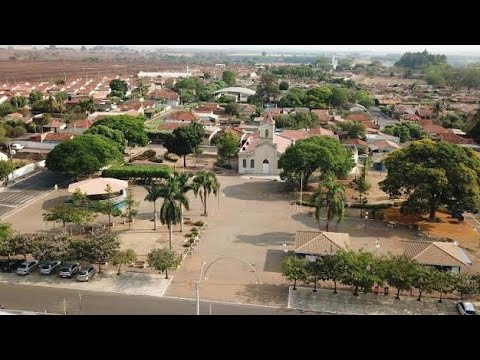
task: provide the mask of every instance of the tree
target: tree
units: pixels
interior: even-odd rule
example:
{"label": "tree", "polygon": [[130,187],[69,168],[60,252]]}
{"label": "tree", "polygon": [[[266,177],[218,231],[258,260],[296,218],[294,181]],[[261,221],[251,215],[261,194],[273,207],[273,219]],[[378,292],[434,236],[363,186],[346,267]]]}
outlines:
{"label": "tree", "polygon": [[236,73],[230,70],[225,70],[222,75],[222,79],[227,85],[228,86],[234,86],[236,82]]}
{"label": "tree", "polygon": [[334,293],[337,294],[337,281],[341,276],[343,272],[343,265],[340,258],[336,255],[326,254],[328,255],[323,255],[316,260],[321,263],[321,268],[323,272],[323,280],[329,280],[334,282]]}
{"label": "tree", "polygon": [[193,187],[191,183],[189,183],[189,179],[194,176],[192,175],[194,174],[180,173],[174,173],[174,179],[177,183],[178,185],[178,189],[179,193],[185,195],[185,199],[183,199],[180,203],[181,216],[180,225],[181,225],[180,232],[183,232],[183,202],[187,202],[188,204],[188,197],[186,197],[186,195],[189,191],[193,190]]}
{"label": "tree", "polygon": [[110,88],[112,92],[114,95],[122,98],[124,97],[128,89],[128,85],[125,81],[118,79],[112,79],[110,83]]}
{"label": "tree", "polygon": [[312,173],[317,170],[321,172],[323,178],[328,173],[332,173],[338,178],[344,178],[354,166],[350,153],[345,149],[337,139],[315,136],[310,138],[299,140],[293,145],[287,148],[284,154],[280,157],[278,167],[282,169],[281,178],[295,184],[307,183]]}
{"label": "tree", "polygon": [[403,67],[413,69],[420,68],[424,68],[429,65],[446,64],[448,58],[444,55],[437,55],[429,54],[426,49],[422,52],[414,52],[416,53],[408,52],[404,53],[402,57],[394,65],[399,67]]}
{"label": "tree", "polygon": [[345,251],[340,251],[337,256],[339,257],[338,261],[342,263],[344,271],[343,272],[340,279],[343,284],[349,285],[355,287],[354,296],[358,296],[358,289],[361,288],[365,291],[369,290],[379,279],[376,273],[375,265],[376,265],[374,256],[372,253],[360,251],[361,252]]}
{"label": "tree", "polygon": [[78,225],[86,224],[90,222],[94,219],[94,215],[91,210],[70,205],[65,204],[61,204],[55,206],[47,211],[42,215],[44,221],[62,223],[64,228],[66,228],[66,224],[71,223]]}
{"label": "tree", "polygon": [[367,128],[365,125],[360,122],[354,121],[346,121],[338,124],[339,127],[344,134],[344,136],[348,139],[356,139],[360,138],[364,140],[366,132]]}
{"label": "tree", "polygon": [[[365,157],[365,158],[361,171],[360,177],[357,179],[355,181],[356,190],[359,192],[359,200],[360,204],[363,204],[362,199],[362,195],[366,194],[366,193],[371,187],[370,183],[367,181],[366,176],[368,164],[369,164],[368,157]],[[360,215],[362,216],[362,211]],[[366,198],[365,201],[366,203]]]}
{"label": "tree", "polygon": [[225,113],[229,115],[235,116],[239,116],[240,108],[239,104],[235,102],[229,102],[225,107]]}
{"label": "tree", "polygon": [[342,184],[338,184],[333,175],[329,175],[320,183],[317,191],[312,196],[312,201],[315,206],[315,217],[320,225],[320,214],[322,209],[326,210],[327,219],[326,226],[326,231],[329,232],[329,224],[332,219],[337,218],[339,223],[343,218],[345,213],[346,199],[345,188]]}
{"label": "tree", "polygon": [[129,226],[129,229],[131,229],[131,225],[133,222],[134,217],[138,214],[138,208],[139,202],[135,201],[133,195],[133,191],[131,188],[127,193],[126,198],[124,202],[125,206],[125,209],[122,215],[128,222]]}
{"label": "tree", "polygon": [[80,175],[86,175],[93,174],[101,168],[107,165],[122,161],[123,157],[116,143],[104,136],[88,134],[79,136],[73,139],[60,144],[53,149],[47,156],[46,161],[46,166],[49,170],[64,173],[77,179]]}
{"label": "tree", "polygon": [[454,289],[461,294],[460,295],[460,296],[463,301],[464,294],[465,295],[470,295],[478,293],[480,290],[477,285],[475,277],[469,274],[461,273],[460,273],[455,276],[454,283]]}
{"label": "tree", "polygon": [[115,130],[121,131],[130,146],[137,145],[141,146],[145,146],[148,142],[148,137],[145,129],[144,122],[143,118],[139,117],[135,117],[127,115],[118,115],[114,116],[108,116],[94,123],[92,127],[95,127],[103,125]]}
{"label": "tree", "polygon": [[10,104],[17,109],[19,108],[23,108],[26,104],[27,103],[27,99],[23,96],[15,96],[10,98]]}
{"label": "tree", "polygon": [[237,155],[239,151],[239,147],[240,143],[239,138],[233,134],[229,132],[224,132],[217,138],[216,145],[218,150],[218,154],[220,158],[227,158],[230,164],[231,158]]}
{"label": "tree", "polygon": [[126,144],[126,141],[122,131],[116,130],[104,125],[99,125],[90,128],[83,134],[89,134],[100,135],[105,137],[115,142],[122,153],[124,152]]}
{"label": "tree", "polygon": [[139,78],[137,84],[137,88],[132,92],[138,94],[140,97],[145,98],[147,95],[149,90],[144,81],[142,78]]}
{"label": "tree", "polygon": [[385,279],[389,285],[397,289],[396,299],[399,300],[400,298],[400,291],[405,291],[409,290],[415,286],[415,280],[419,265],[416,261],[412,260],[404,255],[399,256],[395,256],[387,260],[388,264],[386,267],[385,275]]}
{"label": "tree", "polygon": [[283,115],[276,118],[276,124],[275,124],[278,128],[303,129],[307,129],[316,128],[320,126],[321,122],[319,118],[315,113],[311,112],[296,112],[295,114]]}
{"label": "tree", "polygon": [[15,110],[15,109],[9,102],[7,103],[0,104],[0,117],[3,117],[9,114],[14,112]]}
{"label": "tree", "polygon": [[10,260],[10,256],[13,255],[13,252],[11,239],[13,235],[13,230],[11,226],[11,224],[5,223],[0,223],[0,255],[3,256],[7,256],[8,260]]}
{"label": "tree", "polygon": [[40,91],[36,90],[33,90],[29,95],[29,101],[30,105],[33,105],[37,103],[42,100],[43,100],[43,95]]}
{"label": "tree", "polygon": [[[167,224],[169,232],[169,248],[172,249],[172,237],[173,225],[181,222],[182,214],[181,206],[183,205],[189,211],[189,201],[185,194],[188,189],[187,178],[174,175],[167,180],[166,184],[162,184],[160,187],[161,197],[164,199],[160,211],[160,220],[163,224]],[[181,186],[185,187],[181,190]]]}
{"label": "tree", "polygon": [[294,281],[293,290],[296,290],[297,281],[305,281],[308,276],[307,267],[308,261],[304,258],[300,258],[295,255],[293,255],[285,258],[282,262],[281,269],[282,267],[282,275],[289,280]]}
{"label": "tree", "polygon": [[220,184],[214,172],[202,170],[196,174],[193,180],[193,189],[195,196],[200,195],[201,200],[204,207],[204,211],[203,216],[208,216],[207,211],[207,198],[212,192],[217,197],[220,190]]}
{"label": "tree", "polygon": [[117,217],[121,215],[122,213],[115,203],[112,201],[113,193],[111,186],[108,183],[104,191],[107,195],[107,199],[105,200],[98,201],[93,205],[93,209],[97,212],[101,213],[108,216],[109,220],[109,226],[113,225],[111,218],[112,216]]}
{"label": "tree", "polygon": [[168,279],[168,270],[174,269],[178,267],[181,261],[179,257],[171,250],[163,248],[161,249],[155,249],[151,251],[148,255],[148,260],[149,266],[153,267],[154,269],[166,273],[165,279]]}
{"label": "tree", "polygon": [[288,91],[285,95],[281,97],[278,103],[279,108],[280,107],[299,107],[306,106],[307,102],[307,96],[305,91],[300,89],[293,88],[293,89],[288,90]]}
{"label": "tree", "polygon": [[434,269],[428,266],[418,266],[414,277],[412,287],[419,289],[419,295],[416,301],[421,301],[422,293],[432,293],[435,289],[436,276],[437,270]]}
{"label": "tree", "polygon": [[18,255],[22,255],[26,261],[27,257],[26,256],[32,252],[33,248],[34,239],[34,235],[30,234],[16,234],[11,237],[12,248],[13,254]]}
{"label": "tree", "polygon": [[261,76],[256,92],[256,97],[265,103],[269,102],[271,98],[276,99],[280,93],[278,86],[277,78],[275,75],[266,73]]}
{"label": "tree", "polygon": [[36,259],[41,262],[48,261],[57,260],[65,258],[67,250],[68,239],[65,235],[61,234],[59,235],[49,236],[35,235],[33,236],[32,243],[31,255]]}
{"label": "tree", "polygon": [[391,135],[396,136],[400,138],[400,142],[404,142],[414,140],[420,140],[426,138],[427,134],[423,130],[418,124],[410,123],[404,123],[400,124],[387,125],[383,131],[385,133]]}
{"label": "tree", "polygon": [[1,180],[6,184],[4,185],[8,185],[8,177],[16,168],[12,160],[0,160],[0,180]]}
{"label": "tree", "polygon": [[386,179],[380,183],[380,188],[392,197],[408,196],[407,201],[403,203],[401,209],[402,213],[409,214],[414,213],[419,214],[429,213],[430,219],[435,219],[437,209],[442,205],[446,205],[453,210],[462,212],[476,207],[480,202],[479,176],[480,172],[480,160],[471,149],[444,142],[436,143],[430,140],[415,141],[409,146],[390,153],[385,160],[385,165],[389,170]]}
{"label": "tree", "polygon": [[87,240],[83,239],[72,241],[69,245],[68,251],[71,257],[80,260],[82,260],[98,264],[98,272],[101,273],[101,264],[110,261],[120,248],[120,243],[118,236],[108,231],[103,232],[93,233]]}
{"label": "tree", "polygon": [[433,289],[439,293],[439,298],[438,302],[442,302],[443,295],[450,292],[454,290],[454,285],[455,275],[448,271],[433,270],[435,275],[434,276],[435,282],[434,280]]}
{"label": "tree", "polygon": [[286,91],[284,90],[288,90],[289,86],[289,83],[287,81],[284,81],[280,82],[279,86],[279,90]]}
{"label": "tree", "polygon": [[121,275],[121,266],[124,265],[135,262],[137,258],[135,251],[131,249],[130,249],[118,251],[113,255],[112,260],[114,266],[118,265],[118,268],[117,275]]}
{"label": "tree", "polygon": [[261,52],[263,53],[261,53],[263,57],[264,57],[268,54],[264,51]]}
{"label": "tree", "polygon": [[157,228],[157,221],[156,223],[157,217],[156,202],[162,195],[162,191],[159,184],[157,183],[153,183],[144,187],[147,191],[147,195],[144,200],[146,201],[153,202],[154,208],[154,230],[158,229]]}
{"label": "tree", "polygon": [[195,149],[200,145],[203,140],[205,135],[205,131],[202,125],[194,121],[190,126],[186,126],[180,127],[175,129],[171,135],[166,140],[164,144],[168,151],[168,152],[173,153],[179,156],[183,156],[184,163],[184,167],[186,167],[186,156],[194,152]]}
{"label": "tree", "polygon": [[323,109],[328,107],[332,100],[333,93],[331,88],[327,86],[319,86],[308,90],[306,93],[307,98],[306,101],[309,108],[319,109]]}
{"label": "tree", "polygon": [[371,107],[375,105],[374,99],[364,90],[360,90],[358,91],[357,91],[355,96],[357,101],[360,105],[362,105],[367,108]]}

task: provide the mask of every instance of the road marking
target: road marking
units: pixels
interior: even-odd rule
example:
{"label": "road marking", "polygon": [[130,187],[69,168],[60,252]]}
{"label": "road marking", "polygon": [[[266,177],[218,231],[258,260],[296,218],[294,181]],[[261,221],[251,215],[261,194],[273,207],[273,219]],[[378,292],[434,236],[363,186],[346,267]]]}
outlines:
{"label": "road marking", "polygon": [[159,296],[163,297],[164,294],[168,288],[173,279],[173,276],[171,276],[169,281],[165,287],[161,295]]}
{"label": "road marking", "polygon": [[0,204],[0,206],[8,207],[12,208],[16,208],[18,206],[15,205],[14,207],[14,205]]}
{"label": "road marking", "polygon": [[23,205],[19,207],[17,207],[17,209],[10,212],[5,215],[6,216],[0,217],[1,220],[4,220],[9,217],[17,213],[30,205],[43,198],[47,195],[55,191],[54,189],[53,189],[49,191],[45,191],[45,192],[40,194],[31,201],[20,205]]}

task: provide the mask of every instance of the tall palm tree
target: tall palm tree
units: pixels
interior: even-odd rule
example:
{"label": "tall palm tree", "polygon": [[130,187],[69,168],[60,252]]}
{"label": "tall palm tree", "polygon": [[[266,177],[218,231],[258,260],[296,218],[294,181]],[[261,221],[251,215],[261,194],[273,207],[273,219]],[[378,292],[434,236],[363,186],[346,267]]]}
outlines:
{"label": "tall palm tree", "polygon": [[201,171],[196,174],[193,180],[193,190],[196,197],[199,193],[201,200],[204,207],[204,211],[203,216],[207,216],[207,197],[213,192],[214,195],[217,196],[220,189],[220,184],[217,179],[215,173],[208,171]]}
{"label": "tall palm tree", "polygon": [[[192,184],[188,182],[189,180],[193,175],[194,174],[184,173],[174,173],[174,177],[175,181],[177,181],[179,188],[180,193],[185,194],[187,194],[190,190],[194,189],[193,188]],[[180,227],[180,232],[183,232],[183,205],[184,204],[180,203],[181,219],[180,223],[181,229]],[[185,195],[185,199],[188,204],[188,199]]]}
{"label": "tall palm tree", "polygon": [[144,200],[146,201],[153,202],[154,206],[154,230],[158,229],[157,228],[157,224],[156,220],[157,218],[156,201],[161,197],[162,193],[161,187],[157,183],[153,183],[145,187],[148,193]]}
{"label": "tall palm tree", "polygon": [[315,217],[320,225],[320,211],[325,207],[327,215],[326,231],[329,232],[329,224],[332,219],[337,218],[339,223],[343,219],[345,211],[346,197],[345,192],[345,188],[343,185],[336,182],[336,178],[332,175],[328,175],[319,185],[318,189],[312,196],[312,200],[315,205]]}
{"label": "tall palm tree", "polygon": [[182,204],[189,211],[189,203],[185,193],[181,192],[180,183],[174,175],[167,180],[166,184],[161,185],[160,188],[161,197],[164,199],[160,210],[160,220],[162,223],[167,225],[169,232],[169,248],[172,249],[172,226],[180,222],[181,220],[181,208]]}

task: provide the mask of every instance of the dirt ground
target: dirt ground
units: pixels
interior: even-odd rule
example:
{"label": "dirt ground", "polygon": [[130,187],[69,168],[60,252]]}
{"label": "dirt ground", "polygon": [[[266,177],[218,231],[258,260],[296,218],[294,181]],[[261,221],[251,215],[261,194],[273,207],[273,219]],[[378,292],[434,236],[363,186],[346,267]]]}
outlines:
{"label": "dirt ground", "polygon": [[384,85],[389,84],[396,84],[409,85],[414,83],[421,84],[425,84],[425,81],[421,79],[406,79],[397,77],[377,76],[371,76],[373,77],[362,75],[358,75],[360,76],[355,76],[355,81],[360,84],[371,85],[376,84],[380,84]]}

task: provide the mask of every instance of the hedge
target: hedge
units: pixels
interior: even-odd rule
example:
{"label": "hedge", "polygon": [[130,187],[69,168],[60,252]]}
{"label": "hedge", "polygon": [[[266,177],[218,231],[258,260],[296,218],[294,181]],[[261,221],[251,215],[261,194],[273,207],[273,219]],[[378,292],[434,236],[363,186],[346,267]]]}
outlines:
{"label": "hedge", "polygon": [[126,165],[122,166],[112,167],[108,169],[103,171],[102,177],[110,177],[124,180],[145,179],[167,178],[174,170],[170,167],[162,165]]}

